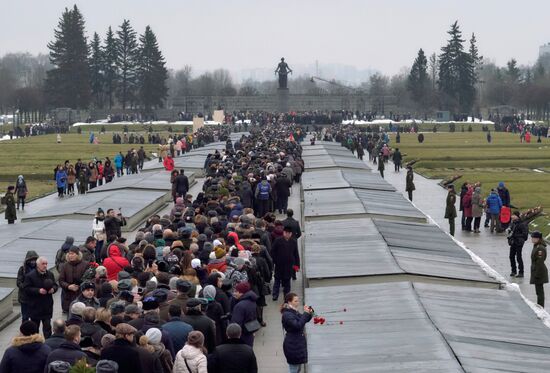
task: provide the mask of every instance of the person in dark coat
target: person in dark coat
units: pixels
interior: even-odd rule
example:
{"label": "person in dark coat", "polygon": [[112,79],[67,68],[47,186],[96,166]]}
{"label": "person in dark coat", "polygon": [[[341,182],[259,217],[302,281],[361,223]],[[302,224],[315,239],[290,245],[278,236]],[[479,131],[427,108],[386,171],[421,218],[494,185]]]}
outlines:
{"label": "person in dark coat", "polygon": [[414,178],[414,174],[413,170],[411,166],[407,166],[406,183],[406,188],[405,190],[407,191],[409,200],[412,201],[413,199],[413,192],[415,189]]}
{"label": "person in dark coat", "polygon": [[15,220],[17,220],[16,208],[16,204],[14,194],[14,186],[9,186],[6,193],[2,199],[2,204],[6,205],[5,212],[5,218],[8,222],[8,224],[14,224]]}
{"label": "person in dark coat", "polygon": [[55,350],[50,353],[46,362],[46,366],[55,361],[64,361],[68,363],[72,366],[78,361],[82,359],[86,359],[87,357],[86,353],[81,350],[80,346],[80,342],[81,336],[80,327],[76,325],[71,325],[66,328],[64,335],[65,335],[65,342],[62,343],[59,348]]}
{"label": "person in dark coat", "polygon": [[283,237],[278,238],[273,242],[271,255],[274,263],[274,281],[272,297],[275,302],[278,298],[281,284],[282,284],[284,294],[290,293],[291,287],[291,279],[293,270],[297,272],[299,270],[300,262],[299,254],[296,240],[292,236],[292,227],[284,227]]}
{"label": "person in dark coat", "polygon": [[233,308],[231,322],[239,325],[242,329],[242,333],[241,340],[251,347],[253,347],[254,341],[254,333],[247,330],[245,326],[247,323],[252,321],[257,320],[257,314],[256,303],[258,296],[252,291],[249,282],[241,282],[236,285],[233,295],[236,302]]}
{"label": "person in dark coat", "polygon": [[534,283],[537,297],[537,304],[544,308],[545,299],[544,290],[544,284],[548,282],[548,271],[545,262],[547,254],[546,244],[540,231],[536,231],[531,233],[531,239],[534,246],[531,255],[531,270],[530,285]]}
{"label": "person in dark coat", "polygon": [[28,300],[29,310],[29,316],[31,320],[35,322],[39,326],[42,322],[44,338],[48,338],[51,334],[51,320],[53,312],[53,295],[58,289],[58,285],[52,272],[48,270],[48,260],[42,256],[37,259],[37,268],[26,275],[23,287]]}
{"label": "person in dark coat", "polygon": [[[525,242],[528,238],[528,228],[526,223],[521,221],[519,212],[515,211],[511,216],[512,223],[508,230],[507,236],[510,249],[509,257],[511,265],[511,277],[517,276],[519,278],[524,277],[524,266],[522,258],[522,249]],[[516,268],[516,257],[518,266]],[[515,271],[519,268],[519,272]]]}
{"label": "person in dark coat", "polygon": [[293,215],[294,213],[292,209],[287,209],[286,214],[287,214],[287,218],[282,221],[284,227],[288,227],[287,226],[292,228],[293,237],[297,239],[301,238],[301,230],[299,222],[295,219],[294,220]]}
{"label": "person in dark coat", "polygon": [[193,327],[182,320],[181,316],[182,310],[180,306],[176,304],[171,304],[169,307],[169,313],[170,317],[169,321],[162,325],[161,330],[168,332],[172,341],[174,348],[176,352],[180,351],[186,343],[188,335],[192,330],[193,332]]}
{"label": "person in dark coat", "polygon": [[239,194],[241,203],[244,209],[245,208],[253,208],[254,204],[254,193],[251,186],[250,182],[248,180],[244,180],[242,184],[241,185],[240,193]]}
{"label": "person in dark coat", "polygon": [[176,196],[179,197],[185,198],[186,195],[189,190],[189,183],[188,178],[184,173],[184,169],[181,169],[179,174],[174,180]]}
{"label": "person in dark coat", "polygon": [[455,230],[455,219],[457,215],[456,208],[455,203],[456,205],[456,194],[453,183],[447,186],[448,194],[446,200],[445,219],[448,219],[449,223],[449,232],[451,236],[454,236]]}
{"label": "person in dark coat", "polygon": [[312,319],[313,309],[304,304],[304,314],[299,314],[298,309],[300,303],[299,298],[295,293],[290,293],[285,296],[285,303],[281,306],[282,320],[282,326],[286,333],[283,344],[283,350],[288,363],[290,372],[299,372],[301,365],[307,363],[308,354],[307,353],[307,342],[304,332],[305,324]]}
{"label": "person in dark coat", "polygon": [[27,251],[23,265],[19,268],[16,282],[18,290],[18,301],[21,306],[21,313],[22,321],[26,321],[29,320],[29,309],[27,297],[23,287],[26,274],[30,273],[30,272],[36,268],[36,261],[39,257],[35,250],[32,250]]}
{"label": "person in dark coat", "polygon": [[279,214],[286,213],[288,205],[288,199],[290,195],[290,190],[292,186],[292,181],[287,178],[286,175],[281,173],[277,176],[275,186],[275,191],[277,196],[277,200],[276,202],[277,206],[276,208],[279,212]]}
{"label": "person in dark coat", "polygon": [[182,318],[182,320],[193,327],[193,330],[202,332],[204,336],[204,345],[210,354],[215,350],[216,342],[216,330],[214,321],[204,315],[201,309],[202,301],[196,298],[192,298],[187,301],[185,309],[185,314]]}
{"label": "person in dark coat", "polygon": [[38,332],[38,327],[33,321],[24,321],[20,328],[20,335],[13,338],[11,346],[5,350],[4,354],[0,363],[0,372],[5,373],[43,373],[48,356],[51,351],[50,347],[44,343],[44,338]]}
{"label": "person in dark coat", "polygon": [[62,311],[68,314],[70,305],[78,296],[80,293],[80,286],[82,282],[82,277],[90,263],[82,260],[83,255],[78,247],[74,246],[69,249],[66,255],[66,261],[61,265],[59,275],[59,284],[62,289]]}
{"label": "person in dark coat", "polygon": [[107,216],[104,221],[106,237],[108,238],[115,234],[119,239],[121,236],[121,227],[126,225],[126,219],[122,215],[119,210],[117,214],[114,209],[107,209]]}
{"label": "person in dark coat", "polygon": [[395,172],[400,172],[402,160],[402,155],[398,148],[396,148],[394,153],[393,154],[392,159],[394,164],[394,168]]}
{"label": "person in dark coat", "polygon": [[229,324],[226,332],[227,338],[227,342],[217,347],[215,352],[208,356],[208,369],[213,373],[257,373],[258,369],[256,357],[253,349],[241,340],[242,328],[236,323]]}
{"label": "person in dark coat", "polygon": [[53,322],[53,334],[47,339],[43,342],[50,347],[52,351],[60,347],[61,344],[66,340],[64,335],[66,326],[65,321],[61,319],[58,319]]}
{"label": "person in dark coat", "polygon": [[509,191],[505,186],[504,182],[499,182],[497,190],[498,194],[501,199],[502,203],[503,206],[510,207],[510,195]]}
{"label": "person in dark coat", "polygon": [[378,171],[379,171],[382,178],[384,178],[384,173],[385,167],[382,155],[379,155],[378,160]]}
{"label": "person in dark coat", "polygon": [[140,353],[134,342],[134,336],[137,330],[128,324],[124,323],[116,325],[116,338],[113,343],[101,351],[101,359],[115,361],[118,365],[118,373],[141,373],[143,372],[140,359]]}

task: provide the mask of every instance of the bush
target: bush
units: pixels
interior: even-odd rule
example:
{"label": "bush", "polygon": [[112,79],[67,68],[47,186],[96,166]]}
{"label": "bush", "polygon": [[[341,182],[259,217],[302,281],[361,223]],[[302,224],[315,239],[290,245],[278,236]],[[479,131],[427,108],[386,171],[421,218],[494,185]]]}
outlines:
{"label": "bush", "polygon": [[456,129],[456,127],[455,123],[450,123],[449,128],[449,132],[454,133]]}
{"label": "bush", "polygon": [[468,131],[468,132],[472,132],[473,130],[472,126],[470,125],[469,124]]}

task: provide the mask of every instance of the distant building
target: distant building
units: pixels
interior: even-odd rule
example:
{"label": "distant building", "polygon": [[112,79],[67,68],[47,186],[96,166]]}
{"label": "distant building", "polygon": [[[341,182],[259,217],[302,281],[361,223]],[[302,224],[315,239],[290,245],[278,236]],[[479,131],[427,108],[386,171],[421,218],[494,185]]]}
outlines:
{"label": "distant building", "polygon": [[548,43],[539,47],[539,57],[548,54],[550,54],[550,43]]}

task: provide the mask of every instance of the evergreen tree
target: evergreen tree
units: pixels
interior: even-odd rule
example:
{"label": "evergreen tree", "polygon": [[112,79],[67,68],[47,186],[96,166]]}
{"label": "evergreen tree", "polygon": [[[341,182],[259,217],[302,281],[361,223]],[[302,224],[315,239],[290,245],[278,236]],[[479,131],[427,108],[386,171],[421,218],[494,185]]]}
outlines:
{"label": "evergreen tree", "polygon": [[478,49],[477,45],[477,41],[474,33],[473,32],[470,41],[469,53],[471,58],[474,65],[474,69],[476,81],[477,82],[479,75],[479,70],[483,62],[483,56],[480,55]]}
{"label": "evergreen tree", "polygon": [[92,42],[90,46],[91,54],[89,62],[90,68],[90,77],[92,96],[94,107],[103,108],[104,100],[104,70],[103,51],[101,45],[101,41],[98,34],[94,33]]}
{"label": "evergreen tree", "polygon": [[439,59],[439,90],[443,95],[442,100],[446,107],[453,111],[460,110],[463,114],[470,111],[475,98],[475,83],[476,79],[474,71],[474,62],[469,53],[464,52],[464,41],[457,20],[448,32],[450,38],[446,46],[442,47],[442,52]]}
{"label": "evergreen tree", "polygon": [[139,96],[142,109],[146,111],[154,108],[163,106],[163,101],[166,99],[168,90],[166,82],[168,77],[168,72],[165,66],[164,57],[159,49],[156,37],[151,28],[147,26],[143,35],[140,36],[138,72]]}
{"label": "evergreen tree", "polygon": [[508,80],[509,84],[515,84],[519,83],[520,79],[521,72],[517,65],[517,61],[513,58],[511,60],[507,62],[507,68],[506,73]]}
{"label": "evergreen tree", "polygon": [[429,84],[429,79],[427,70],[428,66],[428,62],[423,50],[420,49],[411,69],[408,79],[408,83],[407,87],[414,101],[419,105],[421,109],[425,109],[427,105],[427,101]]}
{"label": "evergreen tree", "polygon": [[104,84],[105,94],[109,109],[111,109],[114,104],[114,96],[118,82],[118,71],[117,67],[118,55],[118,44],[111,27],[109,27],[106,36],[103,54],[105,85]]}
{"label": "evergreen tree", "polygon": [[137,44],[136,33],[131,26],[129,20],[124,20],[117,33],[117,47],[118,52],[117,67],[119,76],[118,77],[117,97],[123,109],[126,109],[127,105],[134,102],[135,100],[137,57]]}
{"label": "evergreen tree", "polygon": [[55,39],[47,45],[50,50],[50,60],[54,68],[48,71],[45,88],[51,105],[83,109],[88,108],[91,96],[88,55],[88,45],[84,34],[85,22],[83,17],[76,5],[71,9],[65,8],[58,24],[58,28],[54,30]]}

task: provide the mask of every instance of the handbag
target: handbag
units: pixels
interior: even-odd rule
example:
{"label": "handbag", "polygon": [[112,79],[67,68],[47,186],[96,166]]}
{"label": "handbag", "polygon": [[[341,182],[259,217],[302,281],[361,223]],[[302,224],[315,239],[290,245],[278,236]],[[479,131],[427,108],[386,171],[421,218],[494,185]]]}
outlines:
{"label": "handbag", "polygon": [[249,333],[254,333],[260,329],[261,329],[261,325],[256,318],[254,320],[246,322],[244,325],[244,329]]}

